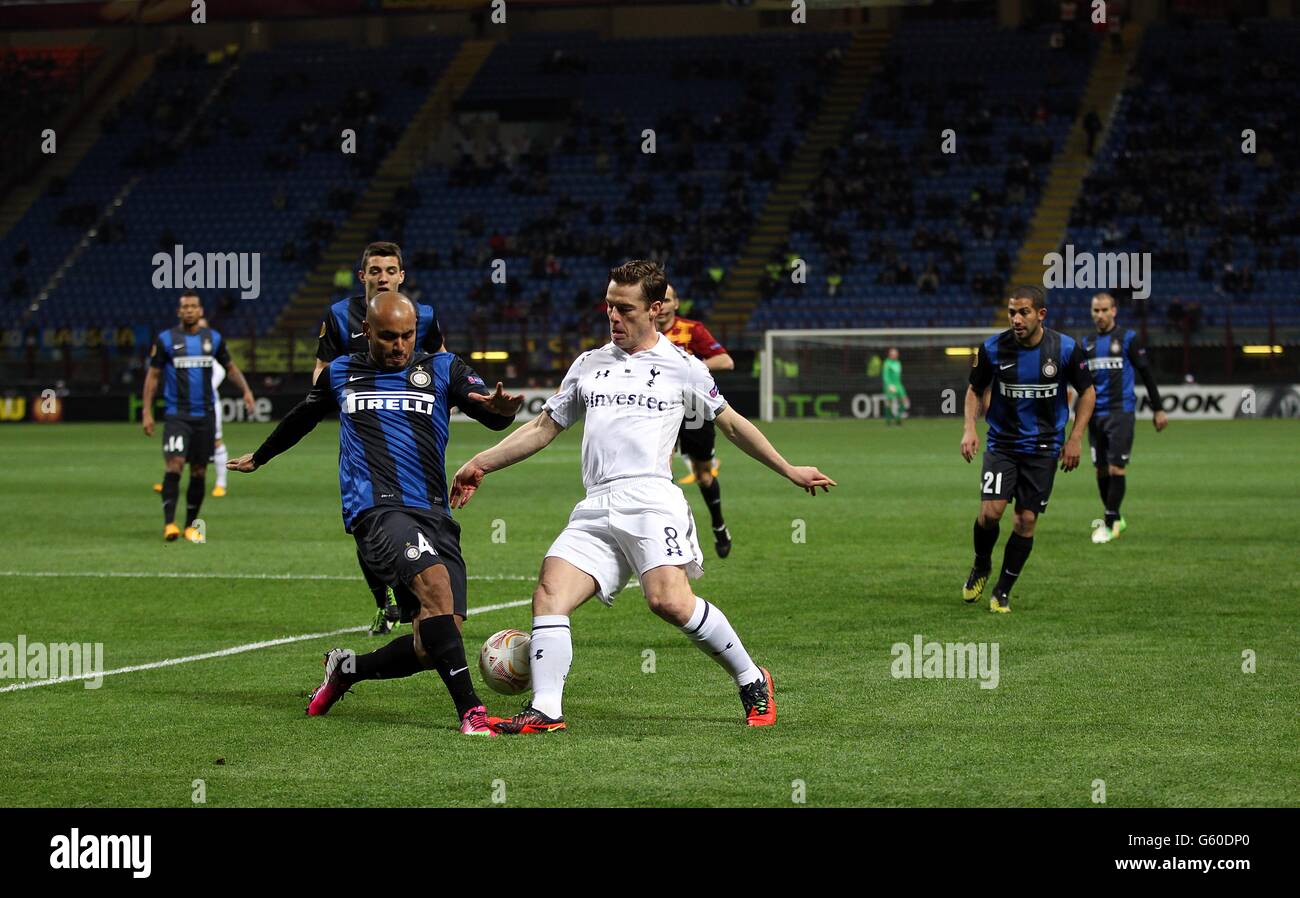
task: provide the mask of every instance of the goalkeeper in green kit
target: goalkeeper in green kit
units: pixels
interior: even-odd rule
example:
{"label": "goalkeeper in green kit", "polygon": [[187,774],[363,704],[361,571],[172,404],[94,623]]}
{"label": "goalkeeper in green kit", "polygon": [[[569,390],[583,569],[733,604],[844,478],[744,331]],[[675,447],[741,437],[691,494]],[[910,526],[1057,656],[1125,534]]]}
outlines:
{"label": "goalkeeper in green kit", "polygon": [[898,349],[892,346],[888,351],[888,356],[881,368],[881,374],[886,400],[884,412],[886,426],[896,423],[901,426],[906,410],[911,407],[902,380]]}

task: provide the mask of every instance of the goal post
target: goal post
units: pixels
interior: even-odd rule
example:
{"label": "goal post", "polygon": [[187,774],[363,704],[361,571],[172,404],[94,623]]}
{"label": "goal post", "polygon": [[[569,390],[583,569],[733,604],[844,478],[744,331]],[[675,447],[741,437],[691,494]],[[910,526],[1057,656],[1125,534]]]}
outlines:
{"label": "goal post", "polygon": [[891,347],[899,349],[902,381],[910,403],[912,417],[960,414],[974,354],[983,341],[1004,329],[991,326],[986,328],[927,328],[766,330],[760,370],[760,408],[762,420],[828,418],[874,419],[882,416],[886,400],[880,371]]}

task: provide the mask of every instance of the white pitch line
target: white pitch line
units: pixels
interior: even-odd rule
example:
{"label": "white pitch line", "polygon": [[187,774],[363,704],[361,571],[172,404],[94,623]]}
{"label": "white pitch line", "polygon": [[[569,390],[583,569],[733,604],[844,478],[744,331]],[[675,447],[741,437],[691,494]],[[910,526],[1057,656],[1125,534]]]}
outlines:
{"label": "white pitch line", "polygon": [[[161,668],[248,652],[265,648],[368,630],[368,626],[362,625],[321,633],[303,634],[247,644],[201,654],[124,667],[100,673],[95,672],[49,679],[22,682],[0,688],[0,693],[9,692],[62,683],[93,679],[127,673]],[[531,604],[531,598],[468,609],[473,615]]]}
{"label": "white pitch line", "polygon": [[[292,580],[359,581],[363,579],[358,575],[298,574],[266,574],[203,572],[127,572],[109,571],[87,572],[19,571],[0,571],[0,576],[48,578],[60,577],[81,578],[159,578],[182,579]],[[469,575],[467,579],[473,581],[532,581],[536,579],[536,575]]]}

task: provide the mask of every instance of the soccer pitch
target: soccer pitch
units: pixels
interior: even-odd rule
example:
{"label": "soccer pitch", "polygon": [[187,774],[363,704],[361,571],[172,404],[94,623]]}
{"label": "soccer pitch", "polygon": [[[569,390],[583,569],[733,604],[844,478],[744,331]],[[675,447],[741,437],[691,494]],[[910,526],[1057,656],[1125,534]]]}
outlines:
{"label": "soccer pitch", "polygon": [[[306,694],[321,680],[321,652],[335,645],[367,651],[384,642],[353,631],[106,676],[97,690],[73,682],[0,692],[6,749],[0,753],[0,805],[96,806],[277,805],[735,806],[1092,805],[1101,780],[1109,806],[1300,805],[1297,635],[1300,631],[1300,478],[1294,421],[1174,422],[1162,435],[1140,420],[1124,511],[1130,528],[1115,545],[1091,545],[1088,524],[1101,513],[1091,468],[1060,474],[1007,617],[960,602],[977,506],[979,466],[959,459],[960,421],[915,421],[888,431],[878,422],[774,423],[763,428],[791,462],[817,465],[841,486],[812,499],[720,439],[722,495],[736,549],[722,562],[705,542],[705,575],[695,589],[726,612],[756,660],[774,672],[779,723],[770,729],[745,729],[736,690],[718,666],[647,609],[638,588],[625,589],[611,610],[592,600],[573,616],[574,661],[565,696],[566,734],[474,740],[457,735],[451,702],[437,674],[357,685],[324,719],[305,717]],[[327,421],[297,447],[253,475],[231,474],[229,497],[204,500],[207,544],[161,541],[159,441],[128,425],[14,426],[0,436],[1,643],[102,643],[106,671],[366,625],[374,609],[339,516],[336,424]],[[470,581],[469,658],[492,631],[530,625],[526,604],[473,614],[474,609],[526,601],[543,555],[581,494],[578,433],[567,433],[535,458],[491,476],[459,518]],[[997,688],[969,679],[897,678],[893,645],[923,642],[998,644]],[[474,424],[453,424],[448,471],[499,437]],[[231,457],[257,447],[270,425],[228,425]],[[497,696],[478,684],[492,714],[513,714],[523,697]],[[699,523],[709,520],[697,488],[685,488]],[[994,559],[999,564],[1011,521],[1006,517]]]}

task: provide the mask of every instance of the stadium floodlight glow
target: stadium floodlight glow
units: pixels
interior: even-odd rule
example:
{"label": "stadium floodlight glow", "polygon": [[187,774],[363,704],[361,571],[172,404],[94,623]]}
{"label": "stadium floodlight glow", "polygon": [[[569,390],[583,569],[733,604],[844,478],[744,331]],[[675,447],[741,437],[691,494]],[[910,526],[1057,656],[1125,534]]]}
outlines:
{"label": "stadium floodlight glow", "polygon": [[1249,355],[1281,355],[1284,348],[1280,345],[1244,345],[1242,348],[1243,353]]}
{"label": "stadium floodlight glow", "polygon": [[478,361],[503,361],[509,359],[509,353],[506,351],[473,351],[470,359]]}
{"label": "stadium floodlight glow", "polygon": [[961,356],[963,357],[978,354],[978,347],[945,347],[945,354],[948,356]]}

